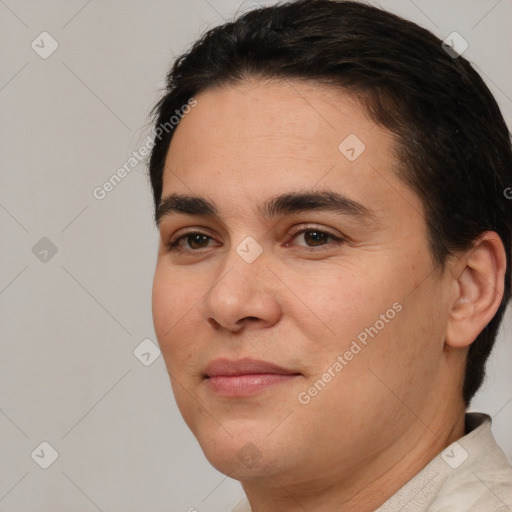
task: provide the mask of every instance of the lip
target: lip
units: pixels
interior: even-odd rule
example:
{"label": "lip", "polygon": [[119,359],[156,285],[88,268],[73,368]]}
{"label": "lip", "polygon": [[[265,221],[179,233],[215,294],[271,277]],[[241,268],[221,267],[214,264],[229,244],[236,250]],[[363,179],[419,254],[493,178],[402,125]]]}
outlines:
{"label": "lip", "polygon": [[216,394],[227,397],[237,397],[250,396],[258,393],[263,390],[292,380],[301,374],[293,370],[287,369],[267,361],[246,358],[234,361],[224,358],[220,358],[213,361],[206,367],[204,377],[209,390]]}
{"label": "lip", "polygon": [[275,374],[286,375],[299,374],[296,371],[284,368],[267,361],[249,358],[245,358],[233,361],[226,358],[219,358],[209,363],[205,369],[205,377],[228,376],[235,376],[253,374]]}

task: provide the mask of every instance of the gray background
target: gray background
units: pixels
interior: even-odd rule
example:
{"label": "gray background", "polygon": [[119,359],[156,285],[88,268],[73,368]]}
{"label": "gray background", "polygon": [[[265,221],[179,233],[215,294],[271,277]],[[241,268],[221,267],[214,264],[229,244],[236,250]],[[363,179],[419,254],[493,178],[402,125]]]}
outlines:
{"label": "gray background", "polygon": [[[244,495],[240,485],[211,468],[181,418],[174,401],[161,356],[147,367],[132,352],[145,339],[155,340],[151,316],[151,286],[158,238],[152,223],[151,195],[143,161],[101,201],[91,191],[105,182],[142,145],[149,132],[149,111],[158,97],[171,61],[203,31],[235,13],[257,3],[225,0],[73,1],[0,0],[0,120],[1,160],[0,213],[1,244],[0,293],[1,354],[0,361],[0,511],[187,511],[191,506],[202,512],[225,512]],[[499,102],[510,126],[512,117],[511,0],[383,0],[377,3],[422,25],[443,38],[456,30],[470,43],[464,56],[476,64]],[[512,460],[512,345],[510,308],[489,368],[489,377],[472,408],[493,415],[495,436]],[[48,51],[50,42],[37,36],[47,30],[60,46],[45,60],[30,47],[33,40]],[[37,465],[52,455],[38,446],[46,440],[60,455],[46,471]]]}

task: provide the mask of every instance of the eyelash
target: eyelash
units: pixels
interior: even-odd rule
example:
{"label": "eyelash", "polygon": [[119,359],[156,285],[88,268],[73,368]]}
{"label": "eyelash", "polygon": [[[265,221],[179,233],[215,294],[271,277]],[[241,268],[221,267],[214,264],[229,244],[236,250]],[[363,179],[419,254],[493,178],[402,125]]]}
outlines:
{"label": "eyelash", "polygon": [[[330,232],[319,228],[316,226],[305,226],[288,235],[292,238],[294,238],[301,234],[309,232],[314,232],[326,235],[333,241],[317,246],[301,246],[313,252],[320,250],[326,246],[338,246],[346,242],[344,238],[337,236]],[[205,233],[195,230],[191,230],[181,234],[181,235],[170,240],[167,246],[168,251],[174,252],[173,251],[185,253],[190,252],[198,252],[202,249],[207,249],[210,247],[206,247],[198,249],[182,249],[179,245],[180,241],[192,235],[198,235],[205,236],[211,240],[215,240]]]}

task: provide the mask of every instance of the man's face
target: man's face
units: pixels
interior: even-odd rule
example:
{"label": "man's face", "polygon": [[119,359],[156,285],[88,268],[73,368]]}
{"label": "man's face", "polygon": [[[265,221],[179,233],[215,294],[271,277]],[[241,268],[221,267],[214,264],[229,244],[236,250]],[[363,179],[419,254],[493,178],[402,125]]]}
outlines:
{"label": "man's face", "polygon": [[[187,213],[177,212],[170,202],[160,221],[161,241],[153,288],[154,325],[180,411],[213,466],[239,480],[274,476],[281,484],[340,471],[350,472],[389,451],[407,436],[431,435],[421,418],[430,416],[447,380],[444,341],[447,319],[445,274],[435,272],[428,246],[421,199],[397,177],[392,135],[368,119],[357,102],[344,92],[300,82],[266,84],[257,81],[204,92],[196,97],[197,106],[182,119],[172,140],[165,166],[162,200],[173,194],[197,197],[213,203],[217,215],[179,203]],[[206,377],[206,366],[218,357],[234,361],[249,358],[270,362],[292,372],[286,377]],[[291,194],[327,194],[342,196],[337,208],[320,209],[315,198],[278,201],[265,210],[272,199]]]}

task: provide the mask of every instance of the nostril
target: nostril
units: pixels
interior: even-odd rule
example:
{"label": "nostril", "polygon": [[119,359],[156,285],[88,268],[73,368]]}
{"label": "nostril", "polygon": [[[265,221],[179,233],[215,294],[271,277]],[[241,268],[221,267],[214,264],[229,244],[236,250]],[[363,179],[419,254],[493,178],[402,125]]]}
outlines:
{"label": "nostril", "polygon": [[208,318],[208,323],[216,330],[217,330],[221,327],[219,323],[213,318]]}
{"label": "nostril", "polygon": [[255,316],[246,316],[235,322],[234,323],[226,321],[227,322],[218,322],[215,318],[211,317],[206,320],[211,325],[214,330],[218,330],[223,328],[233,333],[236,333],[241,331],[246,323],[256,321],[258,322],[262,320]]}

